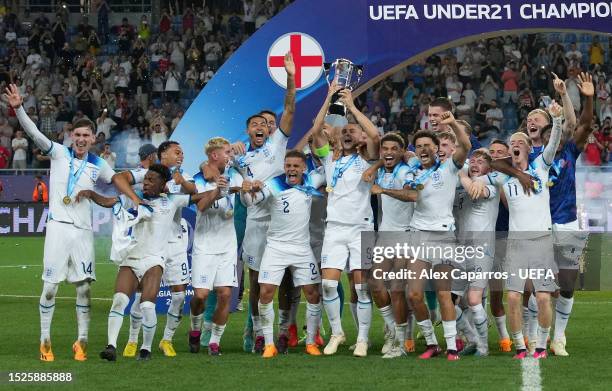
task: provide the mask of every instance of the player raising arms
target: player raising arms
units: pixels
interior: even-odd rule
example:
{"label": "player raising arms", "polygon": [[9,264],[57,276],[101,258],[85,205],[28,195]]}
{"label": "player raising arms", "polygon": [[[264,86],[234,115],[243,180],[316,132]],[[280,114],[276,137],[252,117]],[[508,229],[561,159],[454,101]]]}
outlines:
{"label": "player raising arms", "polygon": [[37,129],[22,107],[23,100],[16,85],[12,84],[5,90],[4,98],[16,112],[18,120],[26,133],[43,152],[51,158],[50,181],[49,214],[45,239],[43,266],[43,289],[39,306],[41,327],[40,346],[40,360],[45,361],[55,361],[51,346],[50,330],[55,307],[55,300],[59,284],[64,280],[76,285],[76,307],[78,331],[78,339],[73,345],[74,359],[80,361],[87,360],[87,345],[90,316],[90,283],[96,279],[92,224],[92,206],[89,201],[75,202],[75,196],[82,190],[91,190],[98,181],[109,183],[113,180],[114,170],[102,159],[88,152],[95,141],[95,125],[89,120],[79,120],[74,123],[71,135],[73,145],[69,148],[51,141]]}
{"label": "player raising arms", "polygon": [[[554,160],[549,172],[549,178],[550,206],[555,253],[555,257],[559,270],[558,279],[560,287],[560,295],[556,303],[556,316],[554,324],[554,335],[550,350],[557,356],[567,356],[565,331],[572,308],[574,287],[579,267],[578,261],[586,241],[586,234],[580,232],[577,217],[576,194],[576,162],[585,145],[592,130],[594,88],[591,75],[582,73],[578,77],[579,81],[578,88],[585,97],[585,104],[577,127],[575,132],[564,133],[555,155]],[[550,142],[550,131],[545,131],[542,136],[545,145]]]}
{"label": "player raising arms", "polygon": [[[281,282],[287,268],[291,271],[294,286],[301,286],[307,300],[307,329],[306,352],[311,355],[322,355],[314,341],[321,316],[319,288],[320,280],[320,273],[311,248],[309,226],[312,198],[322,196],[316,189],[326,182],[324,175],[318,171],[314,171],[307,175],[306,157],[302,152],[293,150],[286,153],[284,168],[285,173],[268,180],[263,185],[244,181],[243,186],[243,196],[247,206],[269,200],[271,217],[270,225],[267,235],[267,241],[259,272],[260,295],[258,306],[265,342],[262,358],[270,358],[276,356],[278,351],[274,343],[273,334],[274,315],[273,302],[274,293]],[[251,192],[254,184],[262,190],[253,194]]]}
{"label": "player raising arms", "polygon": [[[279,157],[284,155],[293,124],[293,119],[295,111],[295,66],[291,52],[287,53],[284,59],[285,69],[287,73],[287,90],[285,96],[283,113],[277,131],[270,135],[265,116],[258,114],[249,117],[246,122],[246,132],[249,138],[246,153],[235,158],[238,170],[245,180],[263,182],[278,175],[283,173],[283,160]],[[270,214],[266,202],[251,205],[247,210],[246,230],[243,245],[243,261],[249,266],[249,278],[250,282],[249,299],[250,310],[252,315],[253,327],[256,334],[255,351],[262,352],[264,345],[264,338],[262,334],[258,311],[259,289],[258,278],[259,268],[265,247],[267,233],[270,222]]]}
{"label": "player raising arms", "polygon": [[[177,209],[173,221],[172,232],[168,240],[168,252],[164,269],[163,280],[171,288],[171,299],[163,337],[158,346],[167,357],[177,356],[172,343],[173,336],[180,323],[185,299],[185,292],[189,277],[189,268],[187,256],[188,238],[181,224],[182,211]],[[168,194],[195,194],[196,190],[192,177],[181,169],[184,157],[182,149],[179,143],[175,141],[165,141],[159,145],[157,153],[160,164],[168,168],[171,173],[171,178],[166,185]],[[130,198],[136,204],[143,202],[132,189],[132,185],[144,182],[143,170],[138,171],[126,171],[117,175],[116,185],[119,190]]]}
{"label": "player raising arms", "polygon": [[[415,174],[414,186],[421,189],[418,194],[410,227],[415,244],[419,245],[423,241],[432,248],[451,246],[455,243],[455,223],[452,211],[455,192],[458,180],[457,174],[464,164],[471,146],[468,135],[459,126],[450,112],[445,112],[440,117],[440,124],[449,126],[454,133],[457,140],[457,147],[451,158],[442,163],[436,158],[439,142],[436,134],[425,131],[419,132],[414,136],[415,152],[421,166]],[[416,321],[426,339],[427,349],[419,358],[427,359],[440,354],[429,313],[423,299],[423,292],[426,281],[420,278],[422,271],[433,267],[434,271],[450,273],[452,269],[451,260],[433,255],[430,259],[417,259],[410,267],[417,277],[409,286],[409,298],[415,312]],[[451,296],[449,279],[438,279],[434,282],[441,311],[444,334],[447,345],[447,360],[459,360],[455,341],[456,333],[455,309]]]}
{"label": "player raising arms", "polygon": [[[362,113],[354,105],[351,92],[346,89],[339,91],[341,101],[356,120],[357,124],[349,123],[342,128],[339,144],[339,156],[336,160],[329,147],[329,142],[321,127],[313,134],[316,153],[322,160],[326,175],[328,196],[327,215],[327,222],[321,258],[323,302],[333,332],[324,352],[327,356],[336,353],[338,346],[346,341],[341,323],[339,297],[337,291],[338,282],[348,260],[349,269],[353,274],[358,299],[357,314],[359,329],[356,346],[353,355],[361,357],[367,356],[368,336],[371,320],[371,298],[366,281],[367,273],[371,266],[368,260],[362,260],[361,247],[361,231],[373,231],[373,215],[370,203],[370,189],[371,185],[361,180],[362,173],[370,166],[367,159],[378,158],[379,142],[379,133],[375,125]],[[360,148],[364,132],[369,142],[367,152]]]}
{"label": "player raising arms", "polygon": [[562,128],[562,108],[554,102],[549,109],[553,119],[553,127],[549,142],[542,153],[533,162],[528,161],[531,149],[530,140],[524,133],[516,132],[510,138],[513,168],[529,173],[535,180],[533,194],[529,195],[522,189],[518,179],[501,174],[493,176],[498,185],[502,186],[508,202],[509,214],[509,238],[504,270],[509,271],[506,286],[508,291],[509,319],[510,328],[517,353],[514,357],[521,360],[528,355],[522,331],[521,298],[525,287],[526,279],[521,277],[526,270],[533,269],[541,274],[531,277],[539,309],[538,320],[539,324],[534,358],[547,358],[546,345],[550,329],[552,315],[550,305],[551,294],[557,287],[553,278],[549,275],[554,268],[553,250],[551,232],[551,219],[549,201],[549,190],[546,184],[549,178],[548,172],[552,163],[561,138]]}
{"label": "player raising arms", "polygon": [[230,142],[220,136],[209,140],[205,147],[205,151],[208,158],[207,165],[213,166],[221,175],[212,182],[206,182],[202,171],[194,176],[198,192],[210,192],[209,196],[199,201],[197,205],[198,209],[192,259],[192,285],[195,292],[190,304],[191,310],[191,330],[189,336],[190,351],[194,353],[199,351],[204,306],[210,291],[214,289],[217,295],[216,311],[213,316],[212,333],[208,346],[209,354],[215,356],[220,355],[219,344],[229,316],[232,287],[237,286],[236,270],[237,254],[237,240],[233,217],[234,207],[233,203],[234,197],[233,193],[239,190],[242,184],[242,176],[233,168],[226,169],[231,157]]}
{"label": "player raising arms", "polygon": [[[381,148],[380,152],[384,165],[378,172],[371,193],[381,197],[383,217],[378,231],[383,235],[391,235],[389,231],[402,233],[408,230],[413,211],[414,203],[407,202],[406,191],[415,191],[406,183],[413,180],[412,170],[402,161],[405,150],[405,142],[399,134],[387,133],[381,140]],[[407,313],[408,305],[406,298],[406,280],[391,281],[390,295],[382,279],[370,278],[370,284],[374,301],[379,309],[392,338],[389,345],[386,340],[382,352],[384,358],[394,358],[406,355],[407,351],[414,352],[414,342],[411,337],[412,333],[406,329],[412,321],[412,314]],[[386,261],[392,263],[394,270],[401,270],[407,266],[406,261],[394,259]],[[385,246],[386,239],[376,244]],[[391,240],[390,246],[396,244]]]}

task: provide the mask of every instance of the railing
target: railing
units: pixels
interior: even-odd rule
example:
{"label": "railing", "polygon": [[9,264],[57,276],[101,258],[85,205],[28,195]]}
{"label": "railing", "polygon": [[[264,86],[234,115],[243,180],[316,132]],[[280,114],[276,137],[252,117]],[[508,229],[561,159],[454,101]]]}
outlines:
{"label": "railing", "polygon": [[[34,4],[29,1],[19,1],[18,11],[22,15],[27,10],[30,14],[45,13],[55,13],[61,8],[70,13],[75,13],[86,14],[97,12],[92,6],[98,3],[89,0],[71,1],[63,1],[50,0],[46,1],[38,1]],[[152,10],[152,0],[111,0],[106,2],[108,3],[112,12],[135,13],[150,13]]]}

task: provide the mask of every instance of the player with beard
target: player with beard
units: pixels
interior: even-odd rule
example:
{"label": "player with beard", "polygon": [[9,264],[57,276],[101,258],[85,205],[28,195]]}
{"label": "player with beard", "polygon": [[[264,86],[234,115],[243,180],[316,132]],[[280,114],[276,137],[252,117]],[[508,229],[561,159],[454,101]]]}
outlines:
{"label": "player with beard", "polygon": [[467,174],[462,170],[459,174],[462,185],[465,190],[464,196],[460,202],[458,225],[458,240],[468,248],[481,248],[485,250],[482,256],[467,257],[464,270],[470,272],[480,272],[486,274],[471,281],[463,279],[453,281],[453,290],[462,295],[467,291],[467,300],[478,335],[476,356],[488,356],[488,319],[486,311],[482,303],[483,293],[486,289],[489,281],[487,274],[493,271],[495,244],[495,228],[500,200],[498,190],[488,176],[490,169],[491,157],[486,149],[478,149],[471,155]]}
{"label": "player with beard", "polygon": [[317,189],[326,181],[321,168],[307,175],[306,157],[301,151],[290,151],[286,154],[283,174],[266,181],[255,195],[249,192],[253,188],[245,181],[243,196],[248,206],[269,199],[271,218],[266,245],[260,268],[259,280],[260,288],[260,296],[258,304],[265,342],[262,358],[272,358],[278,354],[273,337],[273,327],[274,319],[273,298],[276,288],[280,285],[287,268],[291,271],[293,285],[302,287],[307,300],[307,329],[306,352],[311,355],[321,355],[315,341],[316,332],[319,325],[321,314],[319,289],[320,277],[319,269],[310,246],[309,220],[312,198],[322,196]]}
{"label": "player with beard", "polygon": [[[407,202],[410,198],[410,194],[415,192],[408,184],[413,178],[412,170],[402,161],[406,145],[400,134],[388,133],[381,140],[381,157],[384,162],[384,166],[378,170],[375,182],[371,190],[372,194],[381,196],[383,218],[379,227],[379,240],[376,246],[394,246],[398,241],[393,232],[407,232],[413,210],[413,203]],[[390,338],[386,340],[382,350],[383,358],[394,358],[404,356],[408,352],[414,352],[414,342],[412,338],[412,332],[408,328],[412,329],[412,313],[408,309],[408,305],[406,297],[406,280],[394,280],[390,282],[391,289],[389,294],[384,280],[377,278],[372,274],[370,280],[372,295],[388,329]],[[380,264],[374,265],[373,268],[392,269],[398,271],[406,268],[408,260],[389,259]]]}
{"label": "player with beard", "polygon": [[547,274],[555,269],[551,230],[551,223],[549,200],[549,190],[546,184],[549,179],[549,171],[561,138],[562,129],[562,108],[553,101],[549,109],[553,119],[553,128],[550,139],[543,152],[533,162],[528,161],[531,149],[530,140],[524,133],[515,133],[511,136],[512,162],[514,168],[527,173],[534,179],[534,194],[530,195],[523,191],[517,179],[503,174],[491,175],[506,194],[510,214],[509,227],[509,237],[506,262],[504,269],[508,272],[506,287],[508,291],[509,315],[510,328],[517,352],[515,359],[523,359],[528,355],[522,331],[521,298],[527,281],[520,274],[521,270],[532,269],[539,270],[545,274],[530,279],[535,291],[539,310],[537,340],[533,358],[547,358],[546,345],[552,317],[550,305],[551,293],[557,289],[556,281]]}
{"label": "player with beard", "polygon": [[[555,260],[559,268],[558,280],[560,287],[560,294],[556,302],[556,312],[554,325],[554,336],[550,346],[553,353],[558,356],[568,356],[565,346],[566,344],[565,331],[572,308],[574,287],[579,267],[579,258],[584,248],[586,241],[586,234],[580,231],[577,217],[576,194],[576,162],[585,145],[588,138],[592,131],[591,127],[593,119],[593,102],[594,88],[591,75],[583,73],[578,76],[579,81],[578,86],[581,94],[585,96],[585,104],[576,131],[568,138],[564,134],[558,147],[549,174],[550,206],[555,253]],[[542,135],[545,146],[550,142],[551,132],[546,130]]]}
{"label": "player with beard", "polygon": [[78,329],[78,336],[72,347],[75,361],[85,361],[87,357],[87,346],[90,317],[90,283],[96,280],[94,245],[92,226],[92,205],[90,201],[76,202],[74,197],[82,190],[91,190],[97,182],[111,183],[115,177],[114,171],[104,160],[88,152],[95,141],[95,126],[90,120],[77,120],[73,125],[71,148],[51,141],[40,131],[28,116],[22,106],[23,100],[16,85],[10,84],[2,96],[14,110],[23,129],[41,151],[51,159],[49,197],[49,212],[45,238],[43,261],[43,291],[40,298],[39,307],[41,332],[40,339],[40,361],[54,361],[50,336],[56,296],[60,283],[66,281],[75,285],[76,291],[76,314]]}
{"label": "player with beard", "polygon": [[[501,352],[511,352],[512,343],[506,327],[506,315],[503,303],[503,291],[504,287],[503,280],[491,279],[489,282],[490,301],[489,301],[491,312],[494,318],[499,337],[498,345]],[[508,228],[509,213],[507,207],[507,201],[503,192],[499,192],[500,199],[495,230],[496,230],[496,243],[493,270],[495,272],[502,272],[506,249],[505,247]],[[499,159],[506,159],[510,157],[509,148],[507,143],[498,139],[493,139],[489,147],[489,153],[493,162]]]}
{"label": "player with beard", "polygon": [[[349,269],[353,274],[358,301],[357,316],[359,322],[357,343],[353,355],[361,357],[367,356],[368,334],[371,322],[371,300],[366,281],[367,271],[371,266],[367,260],[362,261],[360,232],[373,230],[373,214],[370,202],[370,185],[361,180],[362,173],[371,165],[367,162],[370,158],[379,156],[379,133],[376,127],[354,104],[351,92],[346,89],[339,91],[340,100],[354,117],[358,124],[349,124],[343,127],[339,142],[340,154],[336,160],[329,149],[329,141],[321,128],[314,133],[315,154],[321,158],[325,169],[328,197],[327,222],[321,258],[323,302],[333,333],[323,353],[329,355],[336,353],[338,346],[346,341],[341,323],[339,298],[337,288],[340,277],[348,262]],[[363,131],[367,134],[368,143],[366,150],[360,149]]]}
{"label": "player with beard", "polygon": [[[186,287],[189,280],[189,266],[187,257],[188,237],[181,224],[182,214],[180,209],[174,214],[172,234],[168,241],[168,254],[164,268],[163,281],[170,286],[171,298],[163,337],[159,345],[160,350],[168,357],[176,357],[176,352],[172,343],[172,339],[181,321],[186,292]],[[160,164],[170,169],[173,178],[166,184],[167,194],[195,194],[197,190],[192,177],[181,169],[184,157],[182,149],[179,143],[175,141],[165,141],[159,145],[157,154]],[[144,176],[138,174],[143,172],[126,171],[118,174],[117,188],[129,197],[136,206],[143,202],[132,189],[132,185],[144,182]]]}
{"label": "player with beard", "polygon": [[[441,248],[455,245],[455,224],[452,208],[458,178],[457,174],[464,164],[471,146],[468,135],[460,129],[451,112],[446,112],[439,117],[441,125],[450,126],[458,142],[455,153],[442,164],[437,157],[439,142],[436,134],[426,131],[417,133],[414,138],[415,150],[420,166],[415,175],[414,185],[420,190],[417,195],[413,217],[410,224],[411,239],[417,247],[424,241],[428,247]],[[410,267],[417,277],[409,286],[409,298],[414,309],[417,322],[426,339],[427,350],[419,357],[426,360],[441,353],[433,330],[433,326],[423,299],[424,286],[426,281],[420,278],[422,271],[433,267],[434,271],[450,273],[453,267],[450,259],[435,255],[425,259],[417,259]],[[455,308],[451,296],[449,279],[438,279],[434,281],[441,311],[444,334],[447,344],[447,360],[459,360],[456,345],[456,334]]]}
{"label": "player with beard", "polygon": [[[291,53],[286,53],[284,61],[287,77],[287,89],[285,97],[283,112],[278,129],[271,134],[265,117],[259,114],[249,117],[246,122],[246,132],[249,138],[249,143],[246,153],[235,158],[236,167],[244,179],[250,182],[261,183],[283,173],[283,160],[278,156],[284,156],[288,139],[291,133],[295,108],[295,66]],[[263,351],[264,344],[257,304],[259,299],[259,286],[258,281],[259,267],[266,243],[266,235],[270,222],[270,212],[267,206],[267,201],[250,206],[247,210],[247,218],[245,235],[243,245],[243,261],[249,266],[249,278],[250,282],[249,303],[253,325],[256,336],[255,351],[259,353]],[[259,191],[257,187],[252,191]],[[249,333],[248,329],[245,334]]]}

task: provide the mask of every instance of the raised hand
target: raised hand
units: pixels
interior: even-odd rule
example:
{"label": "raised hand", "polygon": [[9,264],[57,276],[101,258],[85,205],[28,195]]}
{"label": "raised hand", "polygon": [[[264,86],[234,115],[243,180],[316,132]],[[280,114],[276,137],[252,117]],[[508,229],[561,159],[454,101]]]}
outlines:
{"label": "raised hand", "polygon": [[353,96],[352,98],[352,93],[349,89],[345,88],[339,91],[340,101],[345,105],[347,109],[354,107]]}
{"label": "raised hand", "polygon": [[553,85],[556,92],[557,92],[562,96],[566,94],[567,92],[565,82],[558,77],[554,72],[551,72],[554,78],[553,81]]}
{"label": "raised hand", "polygon": [[578,76],[579,81],[578,83],[578,87],[582,95],[591,97],[594,96],[594,90],[595,90],[591,75],[587,73],[581,72]]}
{"label": "raised hand", "polygon": [[553,118],[559,118],[561,117],[563,113],[563,109],[557,102],[553,100],[549,108],[548,109],[549,112]]}
{"label": "raised hand", "polygon": [[21,96],[19,92],[19,90],[15,84],[11,84],[6,88],[5,89],[5,93],[3,94],[3,98],[8,102],[10,106],[16,109],[21,106],[23,102],[23,98]]}
{"label": "raised hand", "polygon": [[174,172],[172,175],[173,181],[174,179],[175,184],[180,185],[181,185],[186,182],[184,178],[178,169],[174,171]]}
{"label": "raised hand", "polygon": [[230,146],[233,153],[236,156],[244,155],[246,152],[246,148],[245,144],[239,141],[234,143]]}
{"label": "raised hand", "polygon": [[288,75],[293,76],[295,76],[296,70],[295,65],[292,54],[291,52],[287,52],[284,57],[284,66],[286,71]]}
{"label": "raised hand", "polygon": [[376,170],[371,167],[363,172],[362,177],[362,181],[369,183],[373,183],[376,178],[377,174],[377,170]]}
{"label": "raised hand", "polygon": [[444,125],[449,125],[455,122],[456,120],[452,112],[448,111],[441,115],[441,119],[440,123]]}

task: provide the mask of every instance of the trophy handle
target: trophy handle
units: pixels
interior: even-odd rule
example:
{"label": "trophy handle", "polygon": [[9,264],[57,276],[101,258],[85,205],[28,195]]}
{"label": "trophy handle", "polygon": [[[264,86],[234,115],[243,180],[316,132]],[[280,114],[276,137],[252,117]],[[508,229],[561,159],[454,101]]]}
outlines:
{"label": "trophy handle", "polygon": [[325,78],[329,87],[332,83],[332,80],[330,80],[331,70],[332,65],[336,64],[334,63],[325,63],[323,64],[324,68]]}
{"label": "trophy handle", "polygon": [[360,80],[363,75],[363,65],[354,65],[354,74],[356,77],[356,78],[351,84],[351,90],[354,90],[357,86],[359,84]]}

